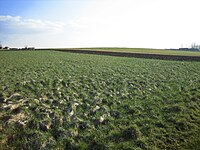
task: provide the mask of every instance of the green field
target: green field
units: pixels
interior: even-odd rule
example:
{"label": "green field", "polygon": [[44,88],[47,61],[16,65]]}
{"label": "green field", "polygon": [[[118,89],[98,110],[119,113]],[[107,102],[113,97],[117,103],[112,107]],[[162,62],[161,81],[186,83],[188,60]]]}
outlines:
{"label": "green field", "polygon": [[53,51],[15,51],[11,52],[0,52],[0,149],[109,149],[138,149],[198,149],[200,144],[200,62],[167,61],[161,60],[117,57],[81,54],[66,53]]}
{"label": "green field", "polygon": [[[139,48],[74,48],[72,49],[83,50],[90,50],[103,51],[120,52],[138,53],[153,54],[172,55],[189,56],[200,56],[200,52],[196,51],[186,51],[172,50],[156,49]],[[62,48],[62,50],[67,50],[67,48]]]}

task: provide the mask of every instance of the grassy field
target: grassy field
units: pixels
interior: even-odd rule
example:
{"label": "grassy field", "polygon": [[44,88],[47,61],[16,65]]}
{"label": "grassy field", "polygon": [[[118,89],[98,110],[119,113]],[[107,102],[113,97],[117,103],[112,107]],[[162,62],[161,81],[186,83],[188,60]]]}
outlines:
{"label": "grassy field", "polygon": [[0,52],[0,143],[1,149],[130,149],[198,149],[200,144],[200,62],[192,62],[170,61],[147,59],[117,57],[67,53],[52,51],[15,51],[11,52]]}
{"label": "grassy field", "polygon": [[[172,50],[156,49],[139,48],[75,48],[73,49],[84,50],[91,50],[104,51],[121,52],[139,53],[151,54],[155,54],[172,55],[189,56],[200,56],[200,52],[184,51]],[[62,50],[64,50],[63,48]]]}

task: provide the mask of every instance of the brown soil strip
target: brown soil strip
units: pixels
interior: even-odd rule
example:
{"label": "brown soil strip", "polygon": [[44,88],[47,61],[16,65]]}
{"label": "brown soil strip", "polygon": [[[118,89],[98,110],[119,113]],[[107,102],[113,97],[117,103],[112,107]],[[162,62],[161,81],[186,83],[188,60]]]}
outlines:
{"label": "brown soil strip", "polygon": [[155,54],[139,53],[120,52],[103,51],[87,50],[78,50],[66,49],[68,50],[64,49],[66,50],[54,50],[57,51],[65,52],[78,53],[88,54],[105,55],[111,56],[128,57],[143,58],[150,59],[154,59],[169,60],[186,61],[200,61],[200,56],[187,56],[175,55],[171,55]]}
{"label": "brown soil strip", "polygon": [[[76,53],[88,54],[103,55],[113,56],[124,57],[133,57],[138,58],[155,59],[167,60],[184,61],[200,61],[200,56],[191,56],[177,55],[173,55],[157,54],[143,53],[139,53],[121,52],[104,51],[92,50],[87,50],[69,49],[37,49],[36,50],[36,51],[40,50],[49,50],[65,52]],[[3,51],[26,51],[24,50],[0,50]],[[35,51],[35,50],[25,50],[28,51]]]}

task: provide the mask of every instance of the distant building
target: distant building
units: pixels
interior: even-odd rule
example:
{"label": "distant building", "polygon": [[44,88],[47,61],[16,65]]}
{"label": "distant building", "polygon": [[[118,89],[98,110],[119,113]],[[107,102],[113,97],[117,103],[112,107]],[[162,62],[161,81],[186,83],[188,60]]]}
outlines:
{"label": "distant building", "polygon": [[186,51],[200,51],[200,49],[196,48],[179,48],[179,50]]}
{"label": "distant building", "polygon": [[179,50],[186,50],[186,51],[190,49],[188,48],[179,48]]}
{"label": "distant building", "polygon": [[35,47],[27,47],[27,45],[24,49],[23,47],[22,50],[35,50]]}
{"label": "distant building", "polygon": [[10,48],[10,50],[20,50],[17,48]]}
{"label": "distant building", "polygon": [[28,47],[28,50],[35,50],[35,47]]}

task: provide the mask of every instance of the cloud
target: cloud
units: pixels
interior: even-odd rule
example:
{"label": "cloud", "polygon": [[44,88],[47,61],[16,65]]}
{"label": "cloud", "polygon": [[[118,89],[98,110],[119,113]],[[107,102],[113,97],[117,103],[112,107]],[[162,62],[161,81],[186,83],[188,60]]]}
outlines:
{"label": "cloud", "polygon": [[39,20],[31,19],[23,19],[22,17],[18,16],[12,16],[6,15],[8,16],[0,16],[0,34],[31,34],[48,33],[56,33],[62,31],[64,28],[65,24],[60,22],[55,22]]}
{"label": "cloud", "polygon": [[73,28],[76,29],[83,29],[89,27],[87,25],[80,20],[71,20],[73,21],[69,21],[68,25]]}

